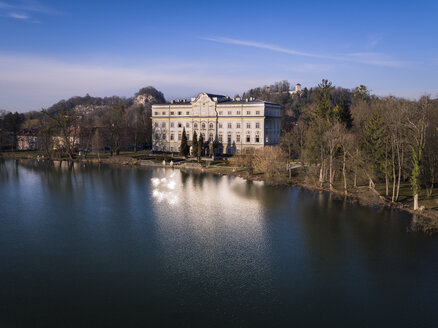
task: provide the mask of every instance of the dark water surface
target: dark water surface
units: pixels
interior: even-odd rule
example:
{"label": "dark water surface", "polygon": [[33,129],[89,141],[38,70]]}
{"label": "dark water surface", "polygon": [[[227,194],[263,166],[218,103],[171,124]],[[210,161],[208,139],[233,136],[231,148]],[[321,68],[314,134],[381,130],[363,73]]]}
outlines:
{"label": "dark water surface", "polygon": [[157,168],[129,168],[46,162],[2,160],[0,166],[0,327],[59,327],[160,326],[331,327],[438,327],[438,238],[409,232],[410,215],[389,209],[368,208],[340,199],[332,199],[329,194],[290,188],[270,187],[236,178]]}

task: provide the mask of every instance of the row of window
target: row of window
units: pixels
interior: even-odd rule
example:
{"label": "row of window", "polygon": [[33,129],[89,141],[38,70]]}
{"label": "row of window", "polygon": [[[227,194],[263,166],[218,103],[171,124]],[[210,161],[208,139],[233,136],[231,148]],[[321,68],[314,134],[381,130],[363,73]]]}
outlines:
{"label": "row of window", "polygon": [[[251,125],[253,125],[249,122],[245,124],[247,129],[251,129]],[[227,128],[230,129],[233,127],[233,123],[227,123]],[[258,123],[255,123],[255,127],[256,129],[260,129],[260,123],[256,122]],[[182,128],[184,124],[180,123],[176,123],[178,128]],[[165,128],[166,126],[166,122],[162,122],[160,127]],[[241,128],[241,123],[236,123],[236,128],[239,129]],[[201,129],[205,129],[207,124],[203,123],[201,125]],[[209,125],[209,129],[213,129],[215,124],[211,123]],[[223,128],[223,124],[219,122],[218,127],[219,129]],[[170,126],[171,128],[175,127],[175,124],[171,121]],[[194,123],[193,125],[196,130],[198,127],[198,123]],[[159,123],[155,121],[154,127],[159,127]],[[191,123],[187,122],[185,126],[185,127],[189,128]]]}
{"label": "row of window", "polygon": [[[160,134],[155,134],[155,140],[168,140],[166,139],[166,135],[167,134],[163,133],[160,138]],[[229,134],[227,136],[227,141],[228,145],[233,143],[232,136],[233,135]],[[245,141],[247,143],[251,143],[251,139],[252,139],[250,134],[246,134]],[[235,142],[239,144],[242,140],[241,139],[241,135],[237,133]],[[255,143],[259,143],[260,141],[260,135],[257,133],[254,138]],[[218,140],[221,144],[223,141],[223,135],[219,133],[218,138]],[[178,133],[177,137],[177,141],[181,141],[182,137],[182,133]],[[175,137],[173,133],[171,134],[170,135],[170,141],[175,141]],[[213,141],[213,135],[211,132],[209,135],[208,141]],[[202,136],[205,141],[205,133],[201,133]],[[190,140],[190,136],[191,135],[187,136],[188,140]]]}
{"label": "row of window", "polygon": [[[183,112],[181,111],[176,112],[172,111],[171,110],[170,115],[174,117],[175,113],[179,116],[183,115]],[[155,117],[156,116],[160,115],[160,112],[156,111],[154,113]],[[229,115],[233,115],[233,111],[227,111],[228,116]],[[251,115],[252,112],[248,110],[247,112],[246,110],[246,115]],[[239,116],[241,115],[241,111],[236,111],[236,115]],[[260,111],[255,111],[255,115],[260,115]],[[162,111],[161,114],[163,115],[167,115],[166,111]],[[225,115],[222,113],[224,113],[223,111],[219,111],[218,114],[221,115]],[[190,115],[190,111],[186,111],[185,114],[186,115]]]}

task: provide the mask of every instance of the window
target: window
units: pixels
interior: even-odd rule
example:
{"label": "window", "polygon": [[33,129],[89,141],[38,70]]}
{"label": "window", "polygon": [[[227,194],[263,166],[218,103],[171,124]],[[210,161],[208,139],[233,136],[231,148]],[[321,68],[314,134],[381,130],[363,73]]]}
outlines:
{"label": "window", "polygon": [[256,134],[255,138],[255,142],[258,143],[260,142],[260,138],[259,134]]}
{"label": "window", "polygon": [[210,123],[209,126],[210,129],[213,129],[213,123]]}
{"label": "window", "polygon": [[228,123],[228,128],[231,129],[232,127],[232,123]]}
{"label": "window", "polygon": [[162,122],[162,126],[163,128],[166,127],[166,123],[164,122]]}
{"label": "window", "polygon": [[240,139],[240,134],[237,134],[236,137],[236,141],[238,142],[242,141]]}
{"label": "window", "polygon": [[228,134],[227,137],[227,143],[230,144],[231,144],[231,138],[232,140],[231,135],[232,134]]}
{"label": "window", "polygon": [[223,138],[222,134],[219,134],[218,138],[220,143],[222,143],[223,139]]}
{"label": "window", "polygon": [[190,115],[190,112],[188,111],[187,110],[186,115]]}
{"label": "window", "polygon": [[182,135],[181,133],[178,133],[178,141],[181,141]]}
{"label": "window", "polygon": [[156,127],[158,127],[159,126],[158,122],[155,122],[154,125]]}
{"label": "window", "polygon": [[197,129],[198,128],[198,124],[196,123],[194,123],[194,128]]}
{"label": "window", "polygon": [[242,113],[239,111],[237,111],[237,115],[240,115]]}
{"label": "window", "polygon": [[232,115],[232,111],[228,111],[228,115]]}
{"label": "window", "polygon": [[213,135],[211,132],[209,135],[209,141],[213,141]]}
{"label": "window", "polygon": [[164,111],[163,110],[162,115],[166,115],[166,112]]}
{"label": "window", "polygon": [[219,111],[219,115],[223,115],[223,112],[221,111]]}
{"label": "window", "polygon": [[174,134],[171,134],[170,136],[170,140],[173,141],[174,139]]}
{"label": "window", "polygon": [[172,127],[174,127],[174,123],[172,121],[170,124],[170,127],[174,128]]}
{"label": "window", "polygon": [[182,128],[182,123],[178,123],[178,128]]}
{"label": "window", "polygon": [[223,124],[221,123],[219,123],[219,128],[223,128]]}
{"label": "window", "polygon": [[260,111],[256,111],[256,115],[260,115]]}
{"label": "window", "polygon": [[251,111],[247,111],[246,113],[247,115],[251,115]]}
{"label": "window", "polygon": [[179,110],[178,115],[182,115],[182,112],[180,111]]}
{"label": "window", "polygon": [[174,115],[174,114],[173,110],[171,113],[170,111],[170,115]]}
{"label": "window", "polygon": [[165,140],[166,140],[166,133],[163,133],[162,135],[162,139]]}
{"label": "window", "polygon": [[237,129],[240,129],[241,128],[241,124],[239,123],[237,123],[236,126]]}
{"label": "window", "polygon": [[256,129],[259,129],[260,127],[260,123],[256,123]]}
{"label": "window", "polygon": [[246,138],[246,142],[249,143],[251,142],[251,138],[249,134],[247,134]]}
{"label": "window", "polygon": [[250,129],[251,127],[251,123],[247,123],[246,126],[247,129]]}
{"label": "window", "polygon": [[205,123],[202,123],[201,128],[204,129],[205,129]]}
{"label": "window", "polygon": [[159,115],[158,112],[155,112],[154,115]]}

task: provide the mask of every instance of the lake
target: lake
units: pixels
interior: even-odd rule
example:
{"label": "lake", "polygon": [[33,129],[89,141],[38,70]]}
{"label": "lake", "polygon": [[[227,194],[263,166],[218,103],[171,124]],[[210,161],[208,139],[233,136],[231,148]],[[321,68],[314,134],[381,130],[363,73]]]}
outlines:
{"label": "lake", "polygon": [[266,186],[261,182],[250,182],[239,178],[161,168],[136,168],[61,162],[40,162],[28,160],[0,160],[0,327],[48,327],[112,326],[133,327],[155,325],[167,326],[240,327],[438,327],[438,238],[410,231],[414,223],[410,214],[388,208],[368,207],[322,192],[314,192],[299,188]]}

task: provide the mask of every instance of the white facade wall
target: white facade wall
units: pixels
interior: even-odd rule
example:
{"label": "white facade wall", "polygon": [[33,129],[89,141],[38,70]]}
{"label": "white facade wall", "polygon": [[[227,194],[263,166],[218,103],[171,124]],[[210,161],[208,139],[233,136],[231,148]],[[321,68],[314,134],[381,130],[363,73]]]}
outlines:
{"label": "white facade wall", "polygon": [[195,130],[199,138],[202,133],[205,141],[218,141],[221,153],[230,154],[239,153],[248,148],[258,148],[267,145],[277,145],[280,139],[280,106],[260,101],[234,101],[224,97],[220,99],[202,93],[189,103],[157,104],[152,106],[152,128],[153,150],[178,152],[181,142],[181,137],[184,127],[190,144],[191,140]]}

